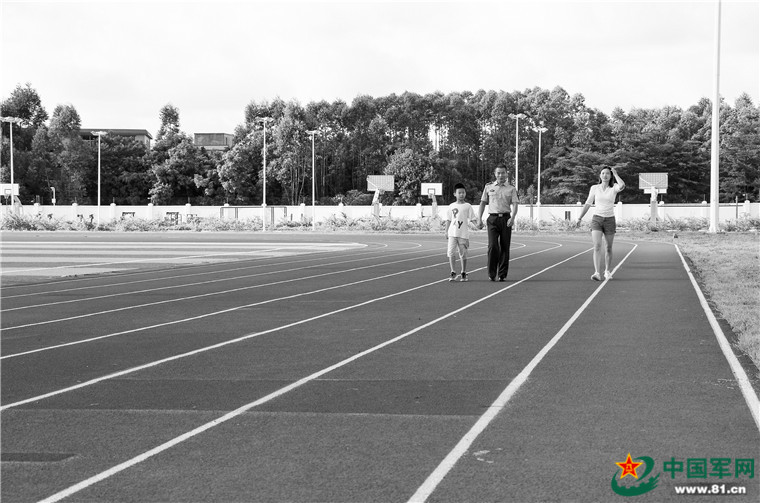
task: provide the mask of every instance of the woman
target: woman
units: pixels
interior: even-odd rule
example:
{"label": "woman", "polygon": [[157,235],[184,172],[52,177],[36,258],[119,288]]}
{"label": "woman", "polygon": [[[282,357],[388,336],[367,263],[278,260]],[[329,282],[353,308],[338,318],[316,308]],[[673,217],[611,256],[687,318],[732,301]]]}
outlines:
{"label": "woman", "polygon": [[[579,226],[583,218],[591,206],[595,203],[595,211],[591,223],[593,247],[594,274],[590,278],[595,281],[601,281],[600,270],[604,265],[604,278],[608,280],[612,278],[611,270],[612,260],[612,248],[616,227],[614,212],[614,207],[616,195],[625,188],[625,184],[614,168],[605,167],[600,172],[600,183],[591,187],[588,197],[576,225]],[[602,255],[602,237],[607,245],[605,251]],[[613,174],[616,182],[612,182]]]}

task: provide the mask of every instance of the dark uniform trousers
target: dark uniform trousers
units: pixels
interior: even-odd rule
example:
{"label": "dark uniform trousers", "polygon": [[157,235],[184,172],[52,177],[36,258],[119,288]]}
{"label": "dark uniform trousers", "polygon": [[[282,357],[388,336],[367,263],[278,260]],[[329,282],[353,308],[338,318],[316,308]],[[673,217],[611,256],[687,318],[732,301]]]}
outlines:
{"label": "dark uniform trousers", "polygon": [[512,227],[506,225],[511,214],[507,213],[501,214],[490,214],[487,219],[488,247],[488,274],[490,278],[506,278],[508,273]]}

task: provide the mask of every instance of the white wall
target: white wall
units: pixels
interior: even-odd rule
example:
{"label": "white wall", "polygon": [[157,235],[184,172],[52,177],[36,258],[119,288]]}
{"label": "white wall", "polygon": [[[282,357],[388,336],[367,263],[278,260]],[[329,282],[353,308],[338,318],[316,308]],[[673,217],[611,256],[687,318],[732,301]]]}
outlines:
{"label": "white wall", "polygon": [[[132,217],[149,220],[169,218],[172,213],[182,222],[194,217],[203,218],[246,219],[262,217],[262,208],[258,206],[235,207],[205,206],[155,206],[151,204],[140,206],[119,206],[113,204],[100,206],[100,222]],[[88,220],[91,214],[96,221],[98,208],[93,205],[52,206],[35,204],[22,206],[23,215],[51,215],[55,219],[75,220],[80,216]],[[709,204],[660,204],[657,215],[661,218],[709,218]],[[296,206],[268,206],[268,222],[279,222],[284,219],[291,221],[312,221],[312,205]],[[315,211],[318,223],[333,215],[340,218],[343,214],[352,219],[371,217],[373,213],[373,206],[316,206]],[[576,219],[580,216],[582,204],[532,206],[533,219],[549,221],[554,218],[564,220],[568,211],[570,219]],[[723,221],[746,217],[760,218],[760,203],[747,202],[738,204],[720,204],[719,220]],[[380,216],[411,219],[429,217],[434,213],[431,205],[411,206],[380,206]],[[650,204],[629,204],[617,203],[615,216],[620,220],[650,218]],[[520,205],[518,218],[530,218],[532,208],[528,205]],[[438,214],[442,216],[447,205],[438,205]],[[4,206],[2,211],[10,211],[10,206]],[[584,219],[590,219],[590,211]]]}

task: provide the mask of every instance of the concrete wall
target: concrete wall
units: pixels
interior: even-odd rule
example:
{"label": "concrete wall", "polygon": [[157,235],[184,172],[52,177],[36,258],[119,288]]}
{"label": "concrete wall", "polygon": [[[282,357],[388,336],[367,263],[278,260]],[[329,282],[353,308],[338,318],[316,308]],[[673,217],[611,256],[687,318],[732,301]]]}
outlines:
{"label": "concrete wall", "polygon": [[[112,204],[100,206],[100,221],[105,222],[125,218],[156,219],[173,218],[182,222],[192,218],[207,218],[242,219],[261,218],[264,212],[260,206],[237,207],[233,206],[155,206],[151,204],[140,206],[119,206]],[[353,219],[371,217],[375,210],[373,206],[316,206],[313,211],[311,205],[294,206],[267,206],[268,222],[293,221],[310,221],[314,211],[318,223],[334,215],[339,218],[343,215]],[[50,215],[57,219],[73,220],[80,218],[97,220],[98,208],[92,205],[53,206],[52,205],[23,205],[20,210],[25,215]],[[520,205],[518,218],[530,218],[548,221],[555,219],[576,219],[580,216],[582,204],[544,205],[538,206]],[[657,215],[661,218],[709,218],[709,204],[659,204]],[[378,208],[380,217],[415,219],[432,216],[434,212],[432,205],[418,206],[382,206]],[[737,204],[720,204],[719,221],[749,217],[760,218],[760,203],[745,202]],[[617,203],[615,211],[618,220],[650,218],[650,204],[629,204]],[[444,217],[446,205],[438,205],[437,213]],[[11,206],[3,206],[3,212],[10,211]],[[584,219],[590,220],[591,210]]]}

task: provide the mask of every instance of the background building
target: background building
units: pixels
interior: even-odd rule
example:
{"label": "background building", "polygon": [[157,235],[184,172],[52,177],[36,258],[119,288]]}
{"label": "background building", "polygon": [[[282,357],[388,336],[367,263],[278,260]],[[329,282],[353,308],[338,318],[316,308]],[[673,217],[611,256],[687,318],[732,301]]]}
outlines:
{"label": "background building", "polygon": [[105,129],[93,128],[80,128],[80,136],[86,141],[97,142],[97,136],[93,135],[93,132],[104,131],[109,135],[127,137],[131,137],[145,144],[146,148],[150,150],[151,144],[152,136],[146,129],[111,129],[103,128]]}
{"label": "background building", "polygon": [[194,133],[194,144],[199,147],[203,147],[207,150],[227,150],[232,146],[234,135],[226,133]]}

